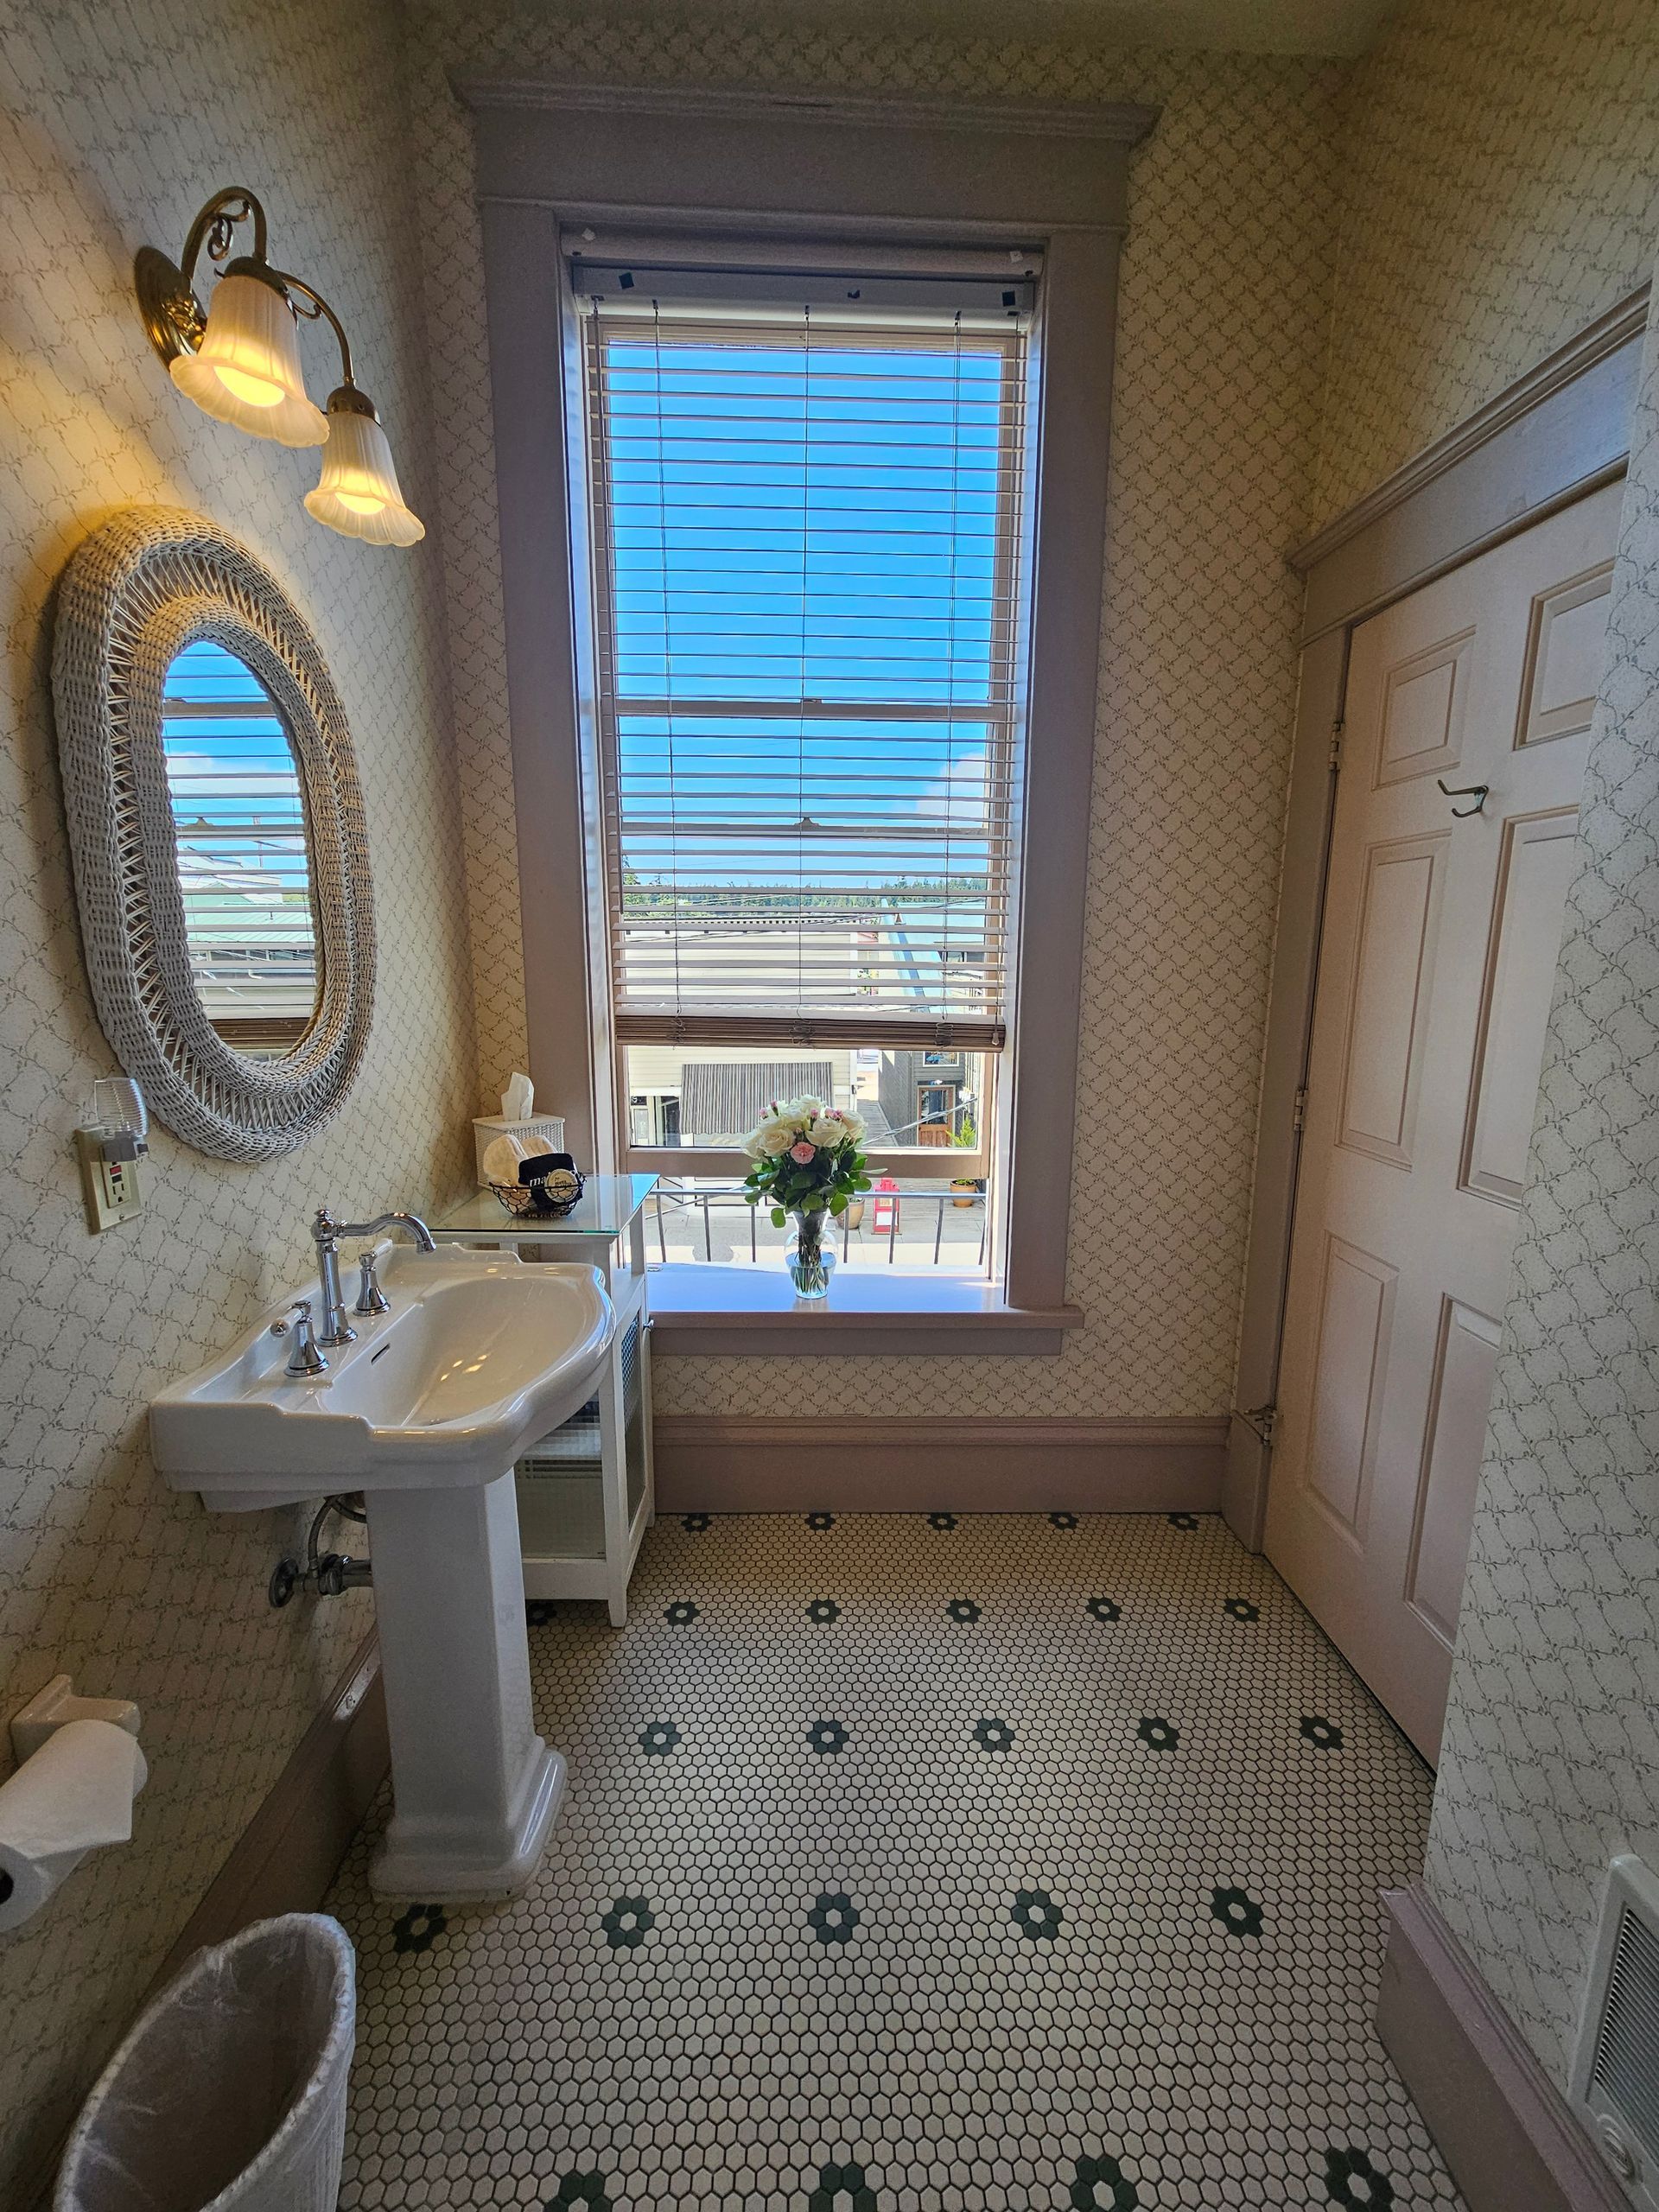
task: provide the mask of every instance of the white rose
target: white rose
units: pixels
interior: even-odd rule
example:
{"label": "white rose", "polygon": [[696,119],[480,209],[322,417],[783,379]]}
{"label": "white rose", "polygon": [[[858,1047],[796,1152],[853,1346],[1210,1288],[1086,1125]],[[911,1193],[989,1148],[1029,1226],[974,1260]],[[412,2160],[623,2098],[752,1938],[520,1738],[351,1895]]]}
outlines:
{"label": "white rose", "polygon": [[850,1137],[855,1143],[861,1142],[866,1132],[865,1122],[855,1112],[845,1109],[842,1116],[840,1126],[845,1135]]}
{"label": "white rose", "polygon": [[849,1134],[844,1121],[830,1119],[826,1116],[818,1116],[811,1122],[805,1133],[815,1147],[833,1147],[842,1142]]}
{"label": "white rose", "polygon": [[784,1122],[779,1121],[764,1126],[758,1134],[758,1141],[761,1155],[770,1159],[782,1156],[794,1141],[794,1134]]}

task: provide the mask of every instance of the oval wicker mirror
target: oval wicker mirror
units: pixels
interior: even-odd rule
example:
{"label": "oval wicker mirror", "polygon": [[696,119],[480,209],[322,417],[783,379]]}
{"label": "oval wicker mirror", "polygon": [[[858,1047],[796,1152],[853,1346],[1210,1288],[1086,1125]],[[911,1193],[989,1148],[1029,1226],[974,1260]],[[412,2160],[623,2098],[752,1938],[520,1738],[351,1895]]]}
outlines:
{"label": "oval wicker mirror", "polygon": [[359,1067],[372,1019],[375,958],[372,890],[360,791],[346,717],[314,636],[276,580],[245,549],[207,520],[175,510],[142,509],[116,516],[80,546],[60,585],[52,675],[71,849],[88,972],[99,1020],[123,1067],[143,1084],[156,1117],[199,1149],[245,1161],[268,1158],[304,1142],[340,1108]]}

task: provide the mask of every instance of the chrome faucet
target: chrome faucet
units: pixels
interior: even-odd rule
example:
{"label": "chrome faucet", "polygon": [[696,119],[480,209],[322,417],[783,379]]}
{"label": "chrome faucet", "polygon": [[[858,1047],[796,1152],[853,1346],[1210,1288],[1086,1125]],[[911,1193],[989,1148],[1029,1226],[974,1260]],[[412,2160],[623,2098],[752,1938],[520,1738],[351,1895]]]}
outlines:
{"label": "chrome faucet", "polygon": [[422,1218],[407,1211],[391,1211],[365,1223],[340,1223],[324,1207],[319,1209],[310,1228],[317,1255],[321,1305],[321,1328],[315,1341],[331,1348],[354,1340],[356,1332],[348,1321],[340,1277],[339,1249],[341,1238],[376,1236],[392,1227],[406,1228],[423,1252],[435,1252],[435,1240]]}

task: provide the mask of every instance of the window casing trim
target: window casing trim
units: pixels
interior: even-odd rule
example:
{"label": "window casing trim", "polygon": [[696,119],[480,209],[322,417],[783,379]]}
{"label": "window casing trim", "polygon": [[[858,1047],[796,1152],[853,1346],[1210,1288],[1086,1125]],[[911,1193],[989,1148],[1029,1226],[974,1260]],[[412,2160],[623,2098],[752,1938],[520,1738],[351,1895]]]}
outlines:
{"label": "window casing trim", "polygon": [[1119,237],[1127,209],[1128,149],[1154,120],[1150,110],[1095,111],[1099,136],[1022,107],[1015,122],[973,104],[861,104],[849,121],[760,96],[740,96],[748,130],[732,131],[729,108],[677,94],[474,86],[493,399],[531,1072],[588,1160],[607,1166],[615,1144],[612,1034],[600,916],[604,886],[595,880],[597,759],[585,525],[587,490],[567,428],[580,416],[582,368],[575,298],[559,248],[562,227],[616,219],[654,232],[712,224],[777,236],[863,230],[891,245],[1000,241],[1041,248],[1046,282],[1030,355],[1037,401],[1027,451],[1031,472],[1030,752],[1021,836],[1020,957],[994,1184],[1006,1197],[1004,1299],[1010,1310],[1057,1311],[1065,1306],[1084,913],[1102,603],[1112,346]]}

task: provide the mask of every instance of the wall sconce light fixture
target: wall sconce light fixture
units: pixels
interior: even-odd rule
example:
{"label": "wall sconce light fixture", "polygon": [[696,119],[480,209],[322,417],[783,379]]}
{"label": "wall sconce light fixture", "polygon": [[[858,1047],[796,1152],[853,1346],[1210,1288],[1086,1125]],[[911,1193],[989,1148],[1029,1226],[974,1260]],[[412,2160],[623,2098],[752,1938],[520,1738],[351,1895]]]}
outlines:
{"label": "wall sconce light fixture", "polygon": [[[256,195],[242,187],[216,193],[196,214],[178,264],[150,245],[140,249],[135,261],[135,289],[147,333],[177,387],[211,416],[254,435],[294,448],[323,447],[321,481],[303,499],[308,513],[329,528],[370,543],[409,546],[424,537],[424,527],[403,500],[389,445],[372,401],[355,384],[349,342],[336,313],[310,285],[268,262],[266,213]],[[343,380],[329,397],[326,415],[306,392],[299,352],[297,320],[327,321],[339,345]],[[192,287],[203,250],[213,263],[224,264],[207,310]],[[237,226],[247,220],[253,226],[252,252],[228,260]]]}

